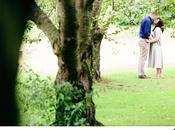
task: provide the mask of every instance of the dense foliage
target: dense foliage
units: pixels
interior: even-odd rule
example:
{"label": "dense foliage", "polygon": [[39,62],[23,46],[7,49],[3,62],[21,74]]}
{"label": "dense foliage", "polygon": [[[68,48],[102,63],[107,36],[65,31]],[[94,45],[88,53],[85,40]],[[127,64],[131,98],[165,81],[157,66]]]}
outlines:
{"label": "dense foliage", "polygon": [[87,126],[88,124],[86,120],[86,115],[85,117],[86,109],[87,105],[88,105],[85,97],[85,93],[84,90],[72,85],[69,83],[63,83],[63,84],[56,87],[57,99],[56,104],[57,102],[56,107],[57,111],[56,115],[57,117],[55,123],[54,121],[54,125],[63,126],[80,126],[85,125]]}
{"label": "dense foliage", "polygon": [[[17,100],[19,107],[19,113],[21,118],[20,123],[20,125],[35,126],[47,126],[51,125],[68,126],[84,126],[89,124],[86,121],[86,117],[84,116],[86,112],[86,108],[89,102],[85,99],[88,95],[85,96],[84,90],[74,86],[74,87],[69,83],[65,83],[58,85],[54,85],[54,79],[50,77],[46,77],[39,75],[35,73],[31,70],[28,70],[20,69],[18,73],[17,84],[16,88],[17,94]],[[55,118],[55,115],[59,117]],[[62,118],[57,118],[60,117]]]}
{"label": "dense foliage", "polygon": [[165,26],[168,27],[174,28],[175,26],[175,14],[174,16],[175,9],[175,5],[174,0],[104,0],[100,18],[100,23],[101,27],[105,30],[112,24],[116,26],[118,29],[118,31],[125,29],[127,29],[131,26],[139,25],[141,20],[146,16],[150,14],[151,11],[157,10],[157,11],[160,16],[165,22]]}
{"label": "dense foliage", "polygon": [[31,70],[25,71],[24,69],[20,69],[18,73],[17,84],[16,88],[17,94],[17,100],[19,107],[19,113],[21,118],[20,123],[20,125],[45,125],[47,126],[53,123],[55,119],[55,111],[56,97],[56,93],[54,87],[54,81],[52,78],[46,77],[42,77]]}

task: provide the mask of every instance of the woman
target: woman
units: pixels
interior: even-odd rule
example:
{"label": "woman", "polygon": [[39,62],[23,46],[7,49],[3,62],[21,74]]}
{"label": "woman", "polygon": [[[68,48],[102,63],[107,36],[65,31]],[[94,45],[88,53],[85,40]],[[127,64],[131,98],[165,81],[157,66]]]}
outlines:
{"label": "woman", "polygon": [[149,54],[148,67],[152,68],[156,68],[156,78],[161,78],[162,76],[163,60],[161,45],[161,37],[164,30],[163,27],[164,25],[163,21],[159,18],[155,21],[155,26],[153,30],[152,37],[152,38],[146,41],[149,43],[150,43],[150,50]]}

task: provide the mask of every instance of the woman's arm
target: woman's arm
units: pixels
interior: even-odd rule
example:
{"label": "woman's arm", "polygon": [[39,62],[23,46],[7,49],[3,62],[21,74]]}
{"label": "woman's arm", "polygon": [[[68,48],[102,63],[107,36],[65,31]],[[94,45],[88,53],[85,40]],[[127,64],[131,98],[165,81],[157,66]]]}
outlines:
{"label": "woman's arm", "polygon": [[160,41],[162,33],[161,28],[157,27],[154,31],[155,31],[155,37],[151,38],[152,39],[147,40],[147,42],[152,43]]}

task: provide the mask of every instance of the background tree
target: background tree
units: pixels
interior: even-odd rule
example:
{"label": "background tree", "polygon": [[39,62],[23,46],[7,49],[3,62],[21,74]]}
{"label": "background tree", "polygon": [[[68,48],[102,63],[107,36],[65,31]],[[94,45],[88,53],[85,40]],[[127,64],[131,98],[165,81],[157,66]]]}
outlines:
{"label": "background tree", "polygon": [[[56,84],[61,84],[66,81],[70,82],[74,87],[79,87],[77,88],[84,91],[81,97],[84,96],[87,106],[82,114],[82,117],[86,117],[86,121],[87,121],[89,125],[96,125],[97,123],[95,116],[95,107],[92,98],[92,86],[93,82],[92,73],[93,61],[92,63],[93,54],[94,42],[92,38],[93,37],[91,33],[93,31],[95,36],[99,32],[91,30],[98,24],[92,22],[91,16],[95,18],[99,13],[100,7],[103,1],[95,0],[88,1],[84,0],[83,1],[77,0],[78,1],[70,0],[62,0],[57,2],[57,11],[58,15],[57,19],[59,22],[59,26],[58,30],[53,23],[44,12],[37,4],[33,4],[33,14],[30,19],[35,22],[38,27],[44,32],[50,41],[52,45],[54,53],[58,58],[59,71],[58,71],[56,80]],[[57,125],[61,125],[59,122],[63,116],[59,114],[59,109],[57,109],[56,120]],[[81,99],[76,99],[75,104],[83,100]],[[64,111],[61,112],[64,113]]]}

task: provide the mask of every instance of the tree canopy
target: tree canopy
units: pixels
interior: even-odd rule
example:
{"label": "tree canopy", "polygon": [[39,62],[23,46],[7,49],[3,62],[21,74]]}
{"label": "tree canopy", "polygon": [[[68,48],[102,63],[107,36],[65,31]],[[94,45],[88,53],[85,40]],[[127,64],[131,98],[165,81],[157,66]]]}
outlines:
{"label": "tree canopy", "polygon": [[112,24],[119,28],[122,28],[126,29],[130,26],[132,26],[139,25],[139,24],[143,17],[144,17],[150,14],[151,12],[156,10],[161,18],[165,21],[165,27],[169,27],[174,28],[175,26],[175,14],[174,16],[175,9],[175,5],[174,0],[104,0],[102,9],[100,19],[101,26],[105,28],[105,29],[109,27],[110,24]]}

